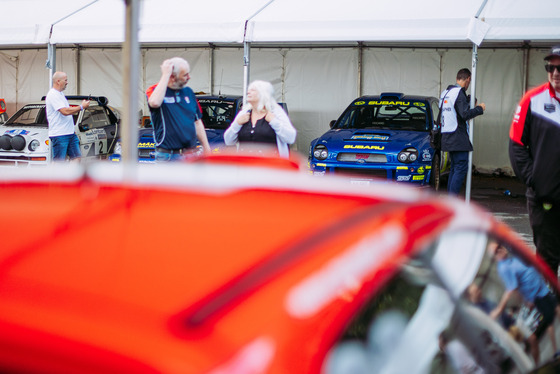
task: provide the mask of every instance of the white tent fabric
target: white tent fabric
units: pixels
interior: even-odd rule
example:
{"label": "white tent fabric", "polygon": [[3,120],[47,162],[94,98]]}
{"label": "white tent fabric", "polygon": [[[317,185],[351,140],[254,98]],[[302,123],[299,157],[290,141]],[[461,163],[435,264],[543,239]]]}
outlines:
{"label": "white tent fabric", "polygon": [[[189,84],[196,91],[241,95],[243,87],[243,39],[247,22],[247,41],[251,42],[251,78],[272,81],[278,100],[288,103],[290,115],[298,131],[296,149],[306,156],[310,141],[328,129],[328,125],[356,96],[391,91],[438,96],[443,88],[454,81],[458,68],[471,67],[472,43],[468,38],[469,26],[484,0],[464,1],[459,12],[454,3],[441,0],[427,0],[420,4],[407,0],[392,2],[375,1],[356,4],[314,0],[245,0],[242,4],[226,0],[207,2],[186,2],[182,0],[141,0],[139,39],[142,43],[139,105],[146,114],[144,90],[159,79],[161,60],[177,55],[184,57],[191,63],[192,78]],[[66,71],[70,78],[66,94],[102,94],[109,97],[111,105],[122,106],[122,53],[120,45],[124,38],[124,0],[1,0],[3,14],[9,14],[0,25],[0,97],[6,98],[9,115],[28,102],[37,100],[48,91],[48,71],[45,67],[47,42],[57,44],[57,69]],[[489,26],[479,50],[476,97],[487,104],[488,112],[476,119],[474,129],[474,164],[479,171],[510,170],[507,148],[509,125],[516,105],[524,90],[546,81],[542,58],[551,44],[560,44],[560,0],[488,0],[480,16],[480,21]]]}
{"label": "white tent fabric", "polygon": [[481,13],[480,18],[491,26],[488,33],[485,38],[486,41],[539,41],[558,42],[560,38],[560,1],[548,0],[513,0],[503,1],[489,0]]}
{"label": "white tent fabric", "polygon": [[[138,38],[141,43],[239,43],[243,41],[245,19],[265,4],[265,0],[244,0],[242,7],[231,2],[218,1],[206,2],[186,2],[178,0],[142,0],[140,11],[140,26]],[[93,43],[120,43],[124,41],[124,2],[120,0],[99,0],[82,11],[54,26],[51,42],[57,44],[78,43],[82,44]]]}
{"label": "white tent fabric", "polygon": [[[371,1],[357,4],[319,0],[244,0],[242,4],[226,0],[214,0],[210,2],[187,2],[180,0],[141,0],[139,41],[143,43],[237,43],[243,42],[245,22],[254,16],[248,23],[247,41],[267,43],[368,42],[434,42],[443,43],[468,41],[468,25],[484,3],[480,19],[490,26],[485,41],[554,41],[560,37],[560,2],[556,0],[487,0],[464,0],[458,8],[456,3],[443,0],[426,0],[420,4],[409,0],[394,2]],[[2,0],[3,21],[0,25],[0,46],[42,44],[50,41],[56,44],[121,43],[124,39],[124,0]]]}
{"label": "white tent fabric", "polygon": [[440,42],[459,41],[466,41],[466,32],[470,18],[476,14],[480,5],[480,1],[467,1],[461,4],[461,11],[457,12],[457,6],[445,0],[430,0],[424,3],[375,1],[355,3],[314,0],[277,0],[272,3],[252,20],[248,36],[249,41],[256,42],[345,42],[368,41],[436,41]]}
{"label": "white tent fabric", "polygon": [[0,3],[0,9],[2,16],[2,20],[0,23],[0,46],[19,45],[23,46],[36,45],[45,45],[48,41],[52,25],[57,21],[68,15],[73,13],[92,1],[93,0],[72,0],[74,1],[60,0],[41,1],[33,0],[2,0]]}

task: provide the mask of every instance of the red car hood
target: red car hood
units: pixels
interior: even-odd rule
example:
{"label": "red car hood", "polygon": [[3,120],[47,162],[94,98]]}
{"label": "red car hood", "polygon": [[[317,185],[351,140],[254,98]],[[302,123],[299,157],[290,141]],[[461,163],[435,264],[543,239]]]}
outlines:
{"label": "red car hood", "polygon": [[[121,165],[94,164],[86,174],[76,169],[42,169],[31,174],[3,176],[0,184],[3,218],[0,264],[0,361],[18,367],[87,372],[160,372],[179,373],[224,372],[255,373],[318,372],[323,358],[346,324],[345,317],[361,306],[366,294],[370,295],[395,271],[402,260],[440,232],[458,216],[453,203],[404,187],[384,184],[368,192],[333,179],[331,185],[297,171],[193,163],[189,165],[139,165],[132,177]],[[473,224],[484,224],[487,216],[471,212]],[[35,353],[37,360],[27,359]]]}

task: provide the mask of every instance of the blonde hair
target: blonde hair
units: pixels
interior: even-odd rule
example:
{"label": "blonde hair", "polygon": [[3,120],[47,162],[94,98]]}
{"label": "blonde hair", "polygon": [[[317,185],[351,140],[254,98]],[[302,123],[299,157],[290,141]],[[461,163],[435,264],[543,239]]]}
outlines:
{"label": "blonde hair", "polygon": [[261,111],[265,109],[268,111],[272,111],[277,104],[273,96],[274,94],[274,90],[272,84],[266,81],[258,80],[254,80],[248,87],[248,89],[255,89],[259,95],[259,99],[256,110]]}

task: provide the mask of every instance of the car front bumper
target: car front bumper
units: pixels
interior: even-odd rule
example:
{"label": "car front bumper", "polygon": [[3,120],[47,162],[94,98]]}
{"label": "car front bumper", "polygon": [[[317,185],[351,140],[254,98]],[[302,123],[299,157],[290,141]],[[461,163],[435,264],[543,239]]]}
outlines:
{"label": "car front bumper", "polygon": [[353,183],[359,184],[361,183],[366,184],[371,181],[378,180],[385,180],[399,182],[405,182],[423,186],[424,185],[429,185],[431,172],[431,164],[419,163],[404,165],[385,164],[383,165],[364,165],[346,164],[311,161],[309,165],[312,174],[318,176],[322,176],[326,174],[334,174],[348,176]]}

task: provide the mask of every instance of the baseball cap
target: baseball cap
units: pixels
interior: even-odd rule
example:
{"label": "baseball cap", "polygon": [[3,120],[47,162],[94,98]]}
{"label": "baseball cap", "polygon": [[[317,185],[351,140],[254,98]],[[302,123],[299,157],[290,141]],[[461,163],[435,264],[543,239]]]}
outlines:
{"label": "baseball cap", "polygon": [[549,53],[544,59],[544,60],[548,60],[553,57],[556,56],[560,57],[560,45],[557,45],[552,47]]}

